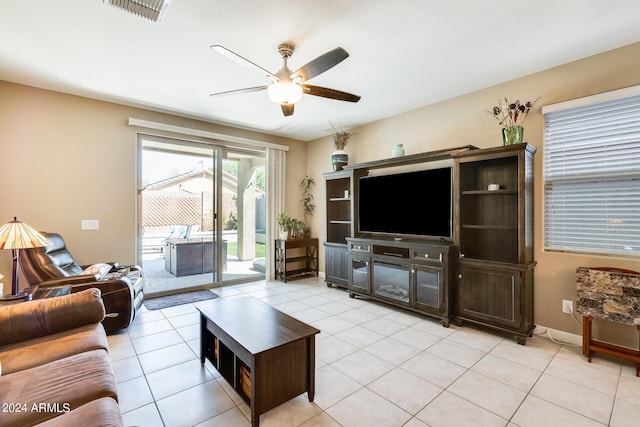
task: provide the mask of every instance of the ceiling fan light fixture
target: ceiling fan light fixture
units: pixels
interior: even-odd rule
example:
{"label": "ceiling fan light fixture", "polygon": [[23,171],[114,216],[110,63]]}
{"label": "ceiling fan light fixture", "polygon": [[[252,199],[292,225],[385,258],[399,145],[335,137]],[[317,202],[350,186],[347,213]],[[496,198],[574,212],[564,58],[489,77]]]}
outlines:
{"label": "ceiling fan light fixture", "polygon": [[159,22],[164,16],[170,0],[103,0],[103,3],[108,4],[134,14],[150,20],[154,22]]}
{"label": "ceiling fan light fixture", "polygon": [[298,83],[287,81],[281,81],[273,83],[267,87],[268,96],[272,102],[279,104],[295,104],[301,100],[303,93],[302,87]]}

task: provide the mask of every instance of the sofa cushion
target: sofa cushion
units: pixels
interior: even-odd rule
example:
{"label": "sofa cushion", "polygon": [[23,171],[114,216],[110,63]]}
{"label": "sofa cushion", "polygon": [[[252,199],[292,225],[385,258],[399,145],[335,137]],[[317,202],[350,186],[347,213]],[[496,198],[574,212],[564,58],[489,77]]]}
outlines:
{"label": "sofa cushion", "polygon": [[63,414],[69,410],[73,411],[83,405],[99,398],[106,397],[117,399],[115,380],[108,355],[105,350],[94,350],[58,360],[26,370],[21,371],[0,377],[0,402],[19,404],[25,411],[16,411],[0,412],[0,423],[3,427],[12,426],[21,427],[39,423]]}
{"label": "sofa cushion", "polygon": [[64,331],[88,324],[101,322],[105,315],[105,309],[98,289],[89,289],[60,297],[36,300],[0,307],[0,346],[10,344]]}
{"label": "sofa cushion", "polygon": [[108,350],[108,341],[102,324],[94,323],[66,331],[0,347],[0,360],[2,364],[3,374],[8,374],[41,365],[76,354],[97,349]]}
{"label": "sofa cushion", "polygon": [[39,424],[39,427],[58,427],[83,426],[119,427],[123,426],[123,421],[118,404],[113,398],[104,397],[88,403],[68,412],[51,419],[43,423]]}

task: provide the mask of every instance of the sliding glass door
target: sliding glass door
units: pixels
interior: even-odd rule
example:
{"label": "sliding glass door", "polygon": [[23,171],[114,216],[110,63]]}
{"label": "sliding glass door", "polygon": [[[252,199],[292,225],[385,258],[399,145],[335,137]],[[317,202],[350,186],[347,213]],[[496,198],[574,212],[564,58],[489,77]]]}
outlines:
{"label": "sliding glass door", "polygon": [[264,276],[264,240],[260,231],[264,224],[264,157],[257,153],[245,153],[209,144],[140,135],[139,140],[139,186],[138,213],[140,260],[145,273],[145,293],[149,295],[161,295],[221,285],[226,282],[247,280]]}
{"label": "sliding glass door", "polygon": [[222,270],[223,282],[229,282],[244,281],[248,279],[265,278],[266,232],[266,199],[265,176],[265,157],[259,153],[225,150],[222,165],[222,205],[221,209],[222,217],[222,243],[226,262]]}

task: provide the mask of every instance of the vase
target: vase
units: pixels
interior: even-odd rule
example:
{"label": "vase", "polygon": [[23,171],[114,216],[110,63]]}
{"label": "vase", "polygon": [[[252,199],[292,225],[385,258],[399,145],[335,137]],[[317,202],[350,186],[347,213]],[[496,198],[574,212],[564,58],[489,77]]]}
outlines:
{"label": "vase", "polygon": [[395,144],[392,150],[392,154],[391,152],[392,157],[400,157],[405,155],[405,151],[403,147],[403,144]]}
{"label": "vase", "polygon": [[334,171],[341,171],[348,163],[348,156],[346,152],[342,150],[337,150],[332,153],[331,159]]}
{"label": "vase", "polygon": [[524,128],[519,125],[515,125],[517,126],[506,127],[502,129],[503,141],[503,145],[506,146],[511,145],[518,144],[523,142],[523,136]]}

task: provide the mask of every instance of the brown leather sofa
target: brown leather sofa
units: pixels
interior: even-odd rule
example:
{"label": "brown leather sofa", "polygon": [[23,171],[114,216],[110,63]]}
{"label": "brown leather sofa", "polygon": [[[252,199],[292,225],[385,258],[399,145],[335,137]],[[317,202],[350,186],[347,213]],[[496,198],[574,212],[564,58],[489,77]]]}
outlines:
{"label": "brown leather sofa", "polygon": [[64,240],[59,234],[43,232],[40,233],[52,242],[51,246],[19,250],[19,261],[22,272],[30,286],[47,287],[65,285],[71,286],[72,293],[92,288],[100,289],[107,315],[102,323],[107,332],[126,328],[134,318],[136,310],[142,305],[144,294],[144,279],[142,270],[138,265],[126,266],[120,266],[111,262],[111,272],[104,278],[85,272],[88,267],[79,265],[66,247]]}
{"label": "brown leather sofa", "polygon": [[88,426],[119,427],[123,425],[122,416],[118,405],[116,383],[108,353],[108,344],[106,334],[101,322],[106,312],[98,289],[89,289],[61,297],[29,301],[0,307],[0,362],[2,370],[0,378],[0,425],[4,427],[19,427],[37,425],[45,427]]}

